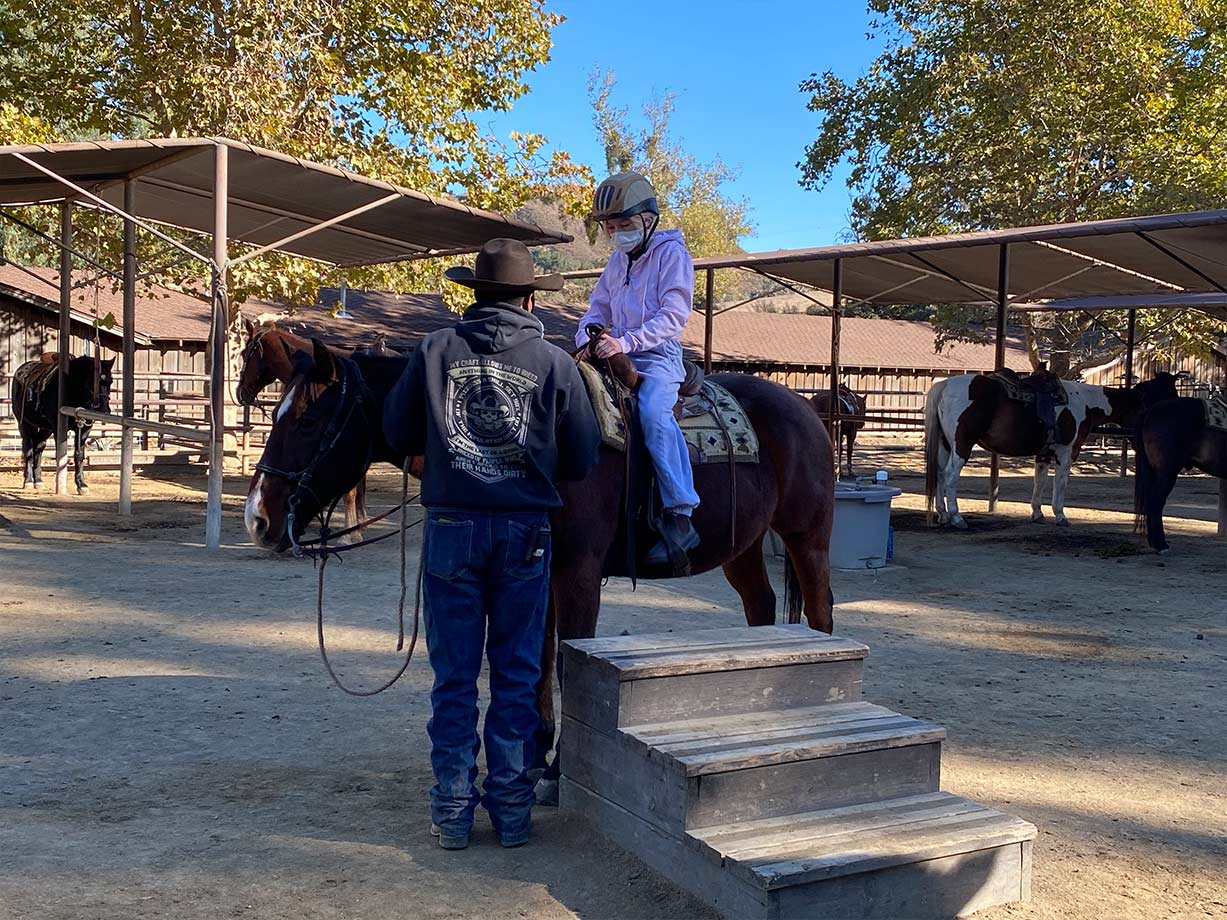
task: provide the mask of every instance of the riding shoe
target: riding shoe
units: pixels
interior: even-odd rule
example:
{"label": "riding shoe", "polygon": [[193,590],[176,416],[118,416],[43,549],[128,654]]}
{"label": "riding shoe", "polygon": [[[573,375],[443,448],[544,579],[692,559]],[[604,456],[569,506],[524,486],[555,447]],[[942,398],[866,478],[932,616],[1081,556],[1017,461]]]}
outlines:
{"label": "riding shoe", "polygon": [[670,561],[670,545],[684,552],[689,552],[699,545],[700,539],[688,515],[666,512],[661,525],[662,539],[648,551],[645,562],[650,565],[667,565]]}
{"label": "riding shoe", "polygon": [[430,829],[431,836],[437,838],[440,847],[446,850],[461,850],[468,847],[470,838],[469,834],[457,835],[446,834],[442,833],[441,828],[432,822]]}

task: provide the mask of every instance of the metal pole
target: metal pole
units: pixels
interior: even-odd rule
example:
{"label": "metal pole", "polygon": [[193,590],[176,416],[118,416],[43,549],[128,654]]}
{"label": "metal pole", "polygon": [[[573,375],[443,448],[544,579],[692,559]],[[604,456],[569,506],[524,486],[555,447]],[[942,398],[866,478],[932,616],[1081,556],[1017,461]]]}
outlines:
{"label": "metal pole", "polygon": [[840,356],[842,308],[842,259],[835,259],[833,263],[831,342],[830,371],[830,383],[831,391],[829,411],[830,428],[835,454],[837,473],[842,471],[842,464],[840,446],[840,409],[839,392],[840,372],[839,368]]}
{"label": "metal pole", "polygon": [[207,507],[206,518],[206,546],[211,549],[220,548],[224,453],[226,345],[228,314],[226,302],[226,286],[228,226],[228,147],[219,143],[215,148],[213,197],[214,209],[212,283],[212,315],[209,341],[210,369],[210,430]]}
{"label": "metal pole", "polygon": [[72,272],[73,260],[71,246],[73,233],[71,203],[65,200],[60,209],[60,242],[59,291],[60,297],[58,342],[57,346],[58,360],[57,381],[58,387],[56,434],[56,460],[55,491],[57,495],[67,494],[68,452],[68,419],[60,411],[67,388],[67,380],[71,333]]}
{"label": "metal pole", "polygon": [[[1134,366],[1137,310],[1131,307],[1128,312],[1128,319],[1126,339],[1125,372],[1124,389],[1132,389],[1134,381]],[[1122,443],[1121,454],[1120,478],[1125,478],[1128,473],[1128,463],[1129,443],[1127,439]]]}
{"label": "metal pole", "polygon": [[[995,370],[1005,369],[1005,359],[1009,273],[1009,245],[1004,243],[1000,245],[996,322],[995,359]],[[994,452],[991,457],[988,510],[991,513],[996,511],[999,498],[999,484],[1000,462],[998,454]]]}
{"label": "metal pole", "polygon": [[1220,537],[1227,537],[1227,480],[1219,479],[1219,486],[1218,513],[1217,534]]}
{"label": "metal pole", "polygon": [[[122,415],[126,420],[134,417],[135,375],[135,345],[134,340],[137,255],[136,246],[136,224],[131,218],[125,218],[123,234],[124,244],[122,306],[122,380],[123,384]],[[121,428],[121,441],[119,511],[120,515],[132,515],[133,431],[125,422]],[[135,207],[135,181],[130,179],[124,182],[124,211],[131,216]]]}
{"label": "metal pole", "polygon": [[705,273],[705,316],[704,339],[704,374],[712,374],[712,360],[713,338],[714,329],[713,324],[714,280],[714,269],[708,268]]}

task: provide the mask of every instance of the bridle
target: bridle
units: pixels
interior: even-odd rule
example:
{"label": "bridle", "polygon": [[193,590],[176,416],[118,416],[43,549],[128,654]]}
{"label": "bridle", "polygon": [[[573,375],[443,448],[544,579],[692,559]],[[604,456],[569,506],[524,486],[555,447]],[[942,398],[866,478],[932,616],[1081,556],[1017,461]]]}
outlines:
{"label": "bridle", "polygon": [[[277,330],[277,326],[262,326],[250,338],[240,354],[240,367],[245,368],[250,360],[258,354],[262,361],[264,357],[263,339],[268,335]],[[248,406],[255,405],[258,392],[248,390],[244,386],[241,379],[236,385],[235,400],[238,404]]]}
{"label": "bridle", "polygon": [[[410,523],[408,519],[408,505],[418,497],[408,495],[408,481],[411,458],[406,457],[402,472],[402,494],[400,503],[382,514],[339,531],[331,531],[329,522],[341,495],[326,505],[310,485],[321,460],[332,453],[346,431],[355,412],[361,412],[369,425],[373,420],[371,409],[378,408],[373,395],[367,386],[357,365],[352,360],[337,357],[336,361],[340,368],[340,397],[322,438],[320,447],[306,466],[296,471],[282,470],[261,460],[254,466],[257,471],[287,480],[295,488],[287,503],[286,529],[294,555],[299,558],[307,557],[317,563],[317,604],[316,609],[318,645],[327,673],[338,688],[348,695],[360,697],[374,696],[392,687],[407,670],[412,660],[419,634],[422,566],[419,562],[413,629],[407,653],[397,672],[383,684],[373,690],[356,690],[346,686],[335,672],[326,650],[323,607],[326,565],[331,557],[384,540],[398,533],[400,537],[400,590],[398,604],[398,639],[396,650],[403,651],[405,641],[404,609],[407,592],[406,562],[408,529],[421,523],[420,519]],[[398,529],[360,542],[339,547],[330,546],[328,541],[361,529],[387,518],[400,510],[400,525]],[[320,521],[320,537],[301,541],[294,534],[303,494],[310,495],[320,508],[316,513]],[[367,440],[364,469],[369,467],[373,459],[374,437]]]}
{"label": "bridle", "polygon": [[[288,481],[295,488],[287,502],[288,513],[287,532],[295,556],[310,555],[303,548],[311,542],[300,543],[295,534],[297,520],[304,495],[308,495],[315,500],[319,510],[303,524],[309,524],[317,516],[321,519],[321,542],[337,535],[328,531],[328,522],[341,496],[326,504],[312,488],[312,481],[319,466],[334,450],[348,427],[355,412],[361,412],[367,423],[373,424],[371,411],[375,401],[356,364],[347,359],[335,358],[340,370],[340,396],[318,448],[305,466],[299,470],[289,471],[273,466],[262,459],[254,465],[256,470]],[[362,468],[369,467],[373,456],[373,438],[366,441],[367,455]]]}

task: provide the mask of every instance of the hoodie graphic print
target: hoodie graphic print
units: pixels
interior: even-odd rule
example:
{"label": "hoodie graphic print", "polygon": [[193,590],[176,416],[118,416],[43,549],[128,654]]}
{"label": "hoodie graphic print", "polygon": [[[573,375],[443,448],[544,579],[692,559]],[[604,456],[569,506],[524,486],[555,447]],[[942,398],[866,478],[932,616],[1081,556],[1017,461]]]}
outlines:
{"label": "hoodie graphic print", "polygon": [[523,368],[480,357],[456,361],[448,367],[445,399],[448,410],[447,442],[453,469],[466,473],[485,483],[493,483],[508,479],[523,479],[526,475],[525,453],[533,394],[538,384],[539,377]]}

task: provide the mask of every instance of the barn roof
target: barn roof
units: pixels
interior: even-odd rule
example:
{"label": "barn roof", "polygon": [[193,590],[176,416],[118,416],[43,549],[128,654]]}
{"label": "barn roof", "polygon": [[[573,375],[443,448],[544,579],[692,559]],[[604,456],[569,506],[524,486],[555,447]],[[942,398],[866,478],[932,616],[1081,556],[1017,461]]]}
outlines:
{"label": "barn roof", "polygon": [[[937,352],[935,327],[925,322],[869,318],[847,317],[841,321],[840,365],[846,368],[901,368],[945,372],[990,369],[995,365],[993,344],[949,343]],[[804,314],[762,313],[734,309],[719,316],[714,326],[712,358],[714,362],[796,366],[828,366],[831,360],[831,320],[827,317]],[[683,343],[694,355],[702,355],[704,336],[704,317],[697,311],[693,313],[683,335]],[[1019,370],[1031,369],[1021,334],[1009,337],[1006,352],[1006,366]]]}
{"label": "barn roof", "polygon": [[[278,250],[332,264],[356,265],[477,251],[489,238],[510,237],[530,245],[571,241],[570,235],[497,213],[468,206],[448,197],[431,196],[402,186],[221,137],[125,140],[51,144],[0,146],[0,206],[63,201],[66,197],[88,203],[88,196],[69,189],[43,170],[48,170],[116,207],[122,207],[124,180],[137,179],[135,217],[206,234],[213,229],[214,151],[224,147],[228,158],[229,238],[259,247],[279,243]],[[331,221],[337,221],[298,239],[286,239]]]}

